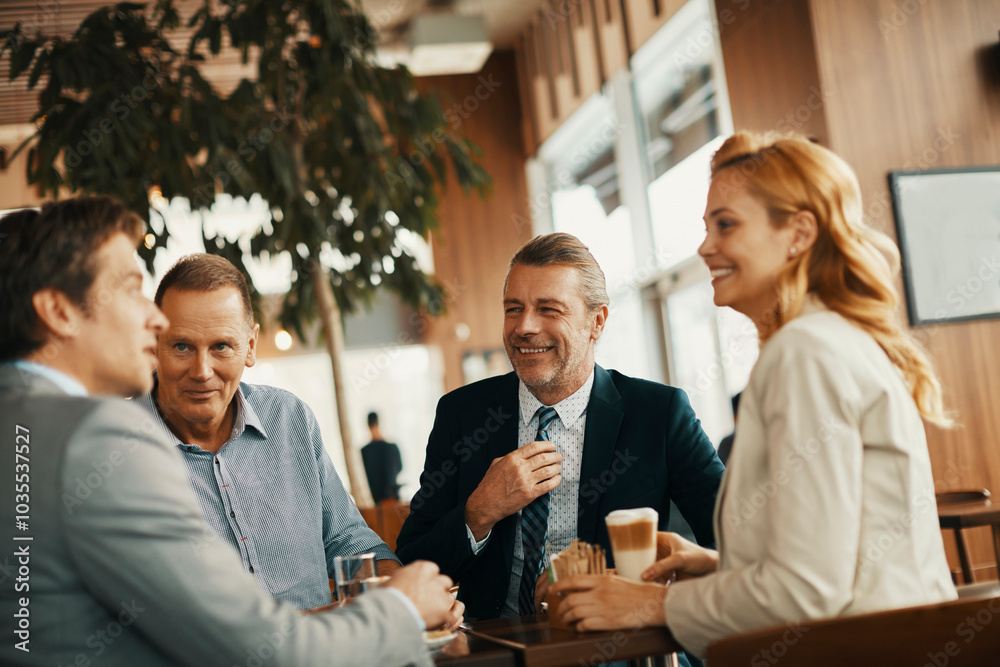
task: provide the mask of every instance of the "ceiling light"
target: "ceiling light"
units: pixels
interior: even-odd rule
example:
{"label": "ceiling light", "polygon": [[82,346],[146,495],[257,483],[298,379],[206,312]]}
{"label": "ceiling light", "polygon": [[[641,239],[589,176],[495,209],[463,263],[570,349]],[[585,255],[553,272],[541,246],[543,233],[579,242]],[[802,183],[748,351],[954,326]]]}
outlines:
{"label": "ceiling light", "polygon": [[438,14],[415,17],[410,35],[411,52],[407,64],[413,75],[422,76],[468,73],[474,73],[480,70],[492,51],[482,15],[467,16]]}

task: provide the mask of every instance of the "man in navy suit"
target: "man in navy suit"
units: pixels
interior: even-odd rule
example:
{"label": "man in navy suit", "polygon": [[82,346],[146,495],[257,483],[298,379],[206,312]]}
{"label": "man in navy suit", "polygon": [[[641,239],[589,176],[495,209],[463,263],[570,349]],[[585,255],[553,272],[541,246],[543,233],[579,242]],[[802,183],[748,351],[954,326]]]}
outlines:
{"label": "man in navy suit", "polygon": [[712,511],[724,467],[681,390],[603,369],[595,363],[594,350],[609,314],[604,274],[585,245],[569,234],[549,234],[531,240],[512,257],[504,289],[504,346],[515,372],[459,388],[440,399],[428,445],[420,489],[411,502],[411,512],[397,540],[397,555],[405,562],[427,558],[460,583],[459,597],[465,602],[467,618],[478,619],[532,613],[547,589],[547,576],[542,572],[535,525],[542,505],[540,549],[561,550],[575,537],[611,549],[603,517],[612,510],[649,506],[658,510],[660,529],[666,530],[673,500],[703,546],[713,544]]}

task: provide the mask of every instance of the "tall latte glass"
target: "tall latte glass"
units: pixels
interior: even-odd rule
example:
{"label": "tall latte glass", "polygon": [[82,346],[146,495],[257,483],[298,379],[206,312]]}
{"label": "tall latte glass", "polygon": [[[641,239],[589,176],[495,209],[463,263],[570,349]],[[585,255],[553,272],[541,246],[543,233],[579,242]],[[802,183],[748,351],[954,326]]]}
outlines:
{"label": "tall latte glass", "polygon": [[656,561],[656,537],[658,521],[658,512],[649,507],[614,511],[606,516],[606,523],[610,538],[615,565],[618,574],[633,581],[642,581],[641,573]]}

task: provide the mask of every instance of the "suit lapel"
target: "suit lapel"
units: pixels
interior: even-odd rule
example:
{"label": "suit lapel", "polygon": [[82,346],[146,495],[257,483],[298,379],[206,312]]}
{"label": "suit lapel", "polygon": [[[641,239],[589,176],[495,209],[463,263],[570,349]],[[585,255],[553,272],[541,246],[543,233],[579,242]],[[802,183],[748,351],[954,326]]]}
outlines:
{"label": "suit lapel", "polygon": [[[487,463],[517,450],[520,418],[518,393],[519,385],[516,373],[511,373],[503,378],[503,383],[492,398],[491,402],[498,414],[505,417],[494,437],[490,438],[486,456]],[[510,572],[512,568],[515,532],[515,522],[517,518],[516,514],[502,520],[496,526],[503,550],[506,567],[505,571]]]}
{"label": "suit lapel", "polygon": [[580,488],[577,535],[585,541],[593,541],[596,531],[599,500],[603,498],[603,492],[596,501],[591,492],[585,496],[583,492],[588,490],[588,481],[600,477],[601,472],[610,468],[616,447],[619,431],[624,415],[624,406],[609,373],[599,366],[595,364],[595,377],[590,400],[587,409],[583,456],[581,466]]}

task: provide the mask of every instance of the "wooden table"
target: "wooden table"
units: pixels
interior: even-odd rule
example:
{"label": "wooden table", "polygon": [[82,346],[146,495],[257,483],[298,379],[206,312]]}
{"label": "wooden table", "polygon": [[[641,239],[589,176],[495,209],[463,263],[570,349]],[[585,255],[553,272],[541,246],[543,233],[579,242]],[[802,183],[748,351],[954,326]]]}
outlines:
{"label": "wooden table", "polygon": [[[981,526],[991,526],[995,556],[997,560],[998,575],[1000,575],[1000,503],[995,503],[987,501],[942,505],[938,507],[940,528],[953,529],[957,532],[965,528]],[[970,584],[974,581],[970,562],[961,540],[955,540],[959,546],[959,556],[965,582]]]}
{"label": "wooden table", "polygon": [[[471,640],[479,638],[511,650],[517,659],[517,664],[526,667],[577,667],[581,665],[598,665],[610,662],[657,656],[672,653],[682,649],[666,628],[579,633],[551,628],[545,614],[473,622],[465,629]],[[462,664],[475,665],[488,663],[469,662]]]}
{"label": "wooden table", "polygon": [[516,667],[517,663],[514,651],[501,645],[479,637],[460,631],[457,638],[434,655],[435,664],[450,667]]}

